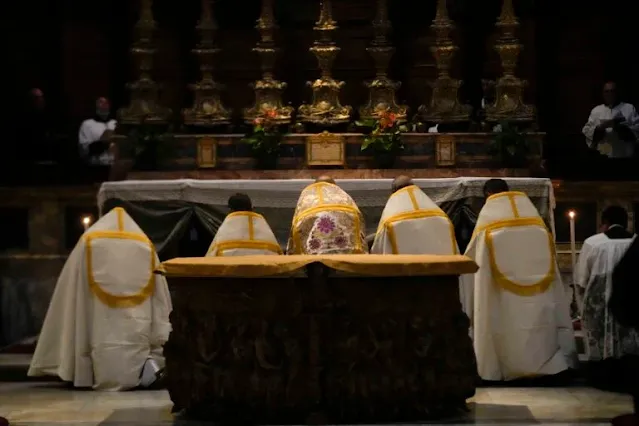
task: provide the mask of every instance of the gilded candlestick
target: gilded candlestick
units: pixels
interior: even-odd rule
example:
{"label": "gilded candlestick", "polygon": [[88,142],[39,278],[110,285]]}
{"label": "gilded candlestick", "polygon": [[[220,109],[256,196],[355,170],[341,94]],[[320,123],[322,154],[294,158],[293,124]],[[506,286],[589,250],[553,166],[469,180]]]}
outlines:
{"label": "gilded candlestick", "polygon": [[255,92],[255,104],[250,108],[244,109],[244,118],[246,122],[251,122],[266,112],[270,112],[270,120],[279,123],[289,123],[293,112],[293,107],[282,105],[282,93],[288,85],[274,78],[274,71],[277,54],[279,50],[275,44],[275,33],[278,28],[275,22],[273,10],[273,0],[263,0],[261,14],[257,22],[256,28],[260,34],[260,39],[253,51],[259,55],[261,63],[262,77],[252,85]]}
{"label": "gilded candlestick", "polygon": [[365,119],[377,117],[381,111],[387,111],[394,114],[398,120],[405,120],[407,115],[408,108],[403,105],[398,105],[396,101],[396,91],[400,88],[401,84],[390,79],[387,74],[387,70],[395,49],[388,40],[388,36],[392,29],[392,24],[388,18],[387,5],[387,0],[377,0],[377,9],[376,16],[372,23],[375,34],[374,38],[367,50],[372,57],[375,63],[376,75],[374,79],[365,83],[369,90],[369,99],[367,105],[360,108],[360,116]]}
{"label": "gilded candlestick", "polygon": [[524,92],[527,82],[515,76],[515,72],[520,53],[523,48],[515,34],[519,23],[515,14],[512,0],[504,0],[501,12],[496,25],[499,35],[495,47],[500,57],[503,73],[502,77],[495,83],[495,90],[496,94],[494,103],[486,106],[486,120],[494,122],[501,121],[534,122],[536,113],[534,106],[524,103]]}
{"label": "gilded candlestick", "polygon": [[436,80],[431,84],[432,92],[429,104],[420,106],[418,111],[423,121],[439,123],[468,121],[471,110],[470,105],[461,104],[458,99],[458,91],[461,85],[461,81],[450,77],[450,71],[452,60],[458,49],[453,40],[451,34],[455,27],[448,14],[446,0],[437,0],[436,15],[431,27],[435,37],[435,44],[429,49],[434,57],[438,72]]}
{"label": "gilded candlestick", "polygon": [[306,84],[312,88],[313,96],[312,103],[301,105],[298,110],[298,115],[301,122],[330,126],[349,122],[353,109],[349,106],[342,106],[339,99],[339,93],[345,82],[333,79],[331,72],[332,65],[341,48],[337,47],[332,39],[332,34],[338,27],[332,16],[332,5],[330,0],[320,0],[320,16],[314,28],[318,38],[309,50],[316,56],[321,73],[320,78]]}
{"label": "gilded candlestick", "polygon": [[202,10],[200,19],[196,27],[200,40],[197,46],[192,51],[198,58],[200,66],[201,78],[199,82],[188,86],[194,93],[194,102],[191,108],[183,110],[185,124],[202,127],[210,127],[229,123],[231,114],[221,102],[220,95],[223,86],[216,82],[213,75],[215,67],[215,57],[220,51],[216,44],[215,37],[217,33],[218,27],[214,17],[213,0],[202,0],[201,4]]}
{"label": "gilded candlestick", "polygon": [[157,26],[152,10],[152,0],[140,0],[140,17],[135,26],[135,40],[130,50],[131,55],[137,71],[137,80],[127,84],[127,88],[130,92],[130,100],[129,105],[118,110],[117,115],[119,122],[123,124],[139,124],[143,122],[150,124],[161,124],[166,122],[171,114],[171,110],[160,105],[159,98],[159,87],[152,77],[154,55],[157,50],[153,39]]}

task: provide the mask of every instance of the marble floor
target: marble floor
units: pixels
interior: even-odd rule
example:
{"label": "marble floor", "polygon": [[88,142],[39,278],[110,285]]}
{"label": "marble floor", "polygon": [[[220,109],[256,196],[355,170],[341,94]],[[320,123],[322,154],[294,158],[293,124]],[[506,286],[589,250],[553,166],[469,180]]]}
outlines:
{"label": "marble floor", "polygon": [[[170,413],[171,404],[166,391],[142,391],[115,393],[71,390],[57,383],[22,382],[18,383],[0,383],[0,416],[6,417],[12,426],[77,425],[95,426],[118,425],[195,425],[203,423],[175,422]],[[503,425],[546,424],[567,424],[571,425],[588,424],[609,424],[609,418],[632,411],[630,397],[582,387],[564,388],[481,388],[470,402],[469,406],[471,410],[467,418],[456,420],[447,424],[499,424]]]}

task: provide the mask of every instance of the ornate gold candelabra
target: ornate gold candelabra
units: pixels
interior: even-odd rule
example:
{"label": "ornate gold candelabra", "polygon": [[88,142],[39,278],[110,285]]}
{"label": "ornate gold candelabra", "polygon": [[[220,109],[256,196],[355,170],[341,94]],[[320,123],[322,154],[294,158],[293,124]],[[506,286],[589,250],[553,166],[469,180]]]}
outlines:
{"label": "ornate gold candelabra", "polygon": [[260,56],[262,74],[262,78],[253,84],[253,88],[255,92],[255,104],[250,108],[244,109],[244,118],[246,122],[251,122],[257,117],[264,114],[265,111],[270,111],[272,115],[271,120],[278,123],[285,123],[290,122],[293,111],[293,107],[282,105],[282,93],[287,87],[287,83],[279,81],[274,78],[274,72],[276,57],[279,50],[275,47],[274,34],[278,27],[275,22],[273,10],[273,0],[263,0],[260,18],[258,19],[256,29],[259,31],[261,39],[253,50]]}
{"label": "ornate gold candelabra", "polygon": [[194,102],[192,107],[183,111],[185,124],[206,127],[230,123],[230,113],[223,105],[220,98],[221,85],[214,80],[213,76],[215,57],[220,50],[216,45],[215,38],[218,27],[213,15],[213,0],[201,0],[202,9],[201,16],[196,28],[201,40],[192,52],[197,56],[200,64],[201,77],[200,81],[188,87],[194,92]]}
{"label": "ornate gold candelabra", "polygon": [[461,81],[450,77],[451,62],[458,49],[451,38],[451,34],[454,29],[454,25],[448,14],[446,0],[438,0],[435,18],[432,23],[432,28],[435,38],[435,43],[430,49],[435,59],[438,72],[437,78],[432,84],[432,92],[430,103],[419,107],[418,112],[423,120],[429,122],[459,122],[468,120],[471,112],[471,107],[460,103],[458,99],[458,91],[461,85]]}
{"label": "ornate gold candelabra", "polygon": [[495,85],[496,94],[494,103],[486,106],[486,119],[493,122],[504,120],[524,122],[530,122],[535,120],[535,106],[525,104],[523,100],[524,92],[527,82],[516,77],[515,72],[519,55],[523,47],[515,34],[519,23],[515,15],[512,0],[504,0],[501,13],[496,24],[497,29],[500,34],[494,47],[500,56],[503,73]]}
{"label": "ornate gold candelabra", "polygon": [[387,72],[388,66],[395,51],[395,49],[388,40],[388,35],[392,29],[392,24],[388,18],[387,5],[387,0],[378,0],[376,16],[372,23],[375,33],[375,37],[370,46],[366,49],[372,57],[375,63],[376,75],[374,79],[366,84],[369,90],[369,97],[368,104],[360,108],[360,116],[363,118],[372,118],[378,115],[380,111],[388,111],[394,114],[398,120],[405,120],[407,115],[408,108],[403,105],[398,105],[396,101],[396,92],[400,87],[402,83],[393,81],[387,77]]}
{"label": "ornate gold candelabra", "polygon": [[349,122],[353,109],[349,106],[342,106],[339,99],[339,93],[345,82],[333,80],[331,73],[331,68],[336,56],[341,49],[337,47],[332,39],[332,34],[338,27],[332,16],[331,0],[320,0],[320,16],[314,28],[319,37],[309,50],[316,56],[321,73],[320,79],[307,83],[312,89],[313,95],[312,104],[301,105],[298,110],[299,119],[303,122],[329,126]]}
{"label": "ornate gold candelabra", "polygon": [[160,124],[165,123],[171,114],[171,110],[160,105],[159,100],[159,87],[153,80],[151,76],[153,68],[153,58],[157,50],[154,45],[153,38],[157,25],[152,13],[152,0],[141,0],[140,6],[140,17],[135,26],[135,40],[130,50],[139,78],[135,81],[127,84],[127,88],[131,92],[129,105],[120,109],[117,114],[119,122],[123,124],[138,124],[142,122],[153,124]]}

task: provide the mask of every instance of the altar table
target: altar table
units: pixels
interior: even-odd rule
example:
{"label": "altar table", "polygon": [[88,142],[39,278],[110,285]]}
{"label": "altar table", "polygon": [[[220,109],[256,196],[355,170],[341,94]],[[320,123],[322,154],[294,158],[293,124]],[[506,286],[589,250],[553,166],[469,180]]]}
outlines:
{"label": "altar table", "polygon": [[[302,189],[313,181],[308,179],[270,180],[204,180],[182,179],[177,180],[105,182],[100,188],[98,195],[98,205],[102,214],[115,207],[123,207],[144,230],[161,254],[176,235],[182,235],[191,216],[196,216],[213,236],[229,210],[226,206],[229,197],[240,191],[250,196],[256,211],[264,215],[282,246],[286,244],[296,203]],[[414,179],[415,184],[422,188],[450,217],[459,232],[463,227],[469,228],[468,238],[484,199],[483,186],[488,178],[467,178]],[[367,234],[375,231],[383,209],[391,192],[391,179],[344,179],[336,183],[352,196],[364,215]],[[554,229],[552,212],[555,204],[552,184],[549,179],[535,178],[505,178],[511,189],[525,192],[531,199],[550,228]],[[458,241],[463,245],[464,235],[458,234]]]}
{"label": "altar table", "polygon": [[221,258],[179,258],[163,263],[159,271],[167,276],[173,302],[171,321],[173,329],[164,349],[168,390],[175,407],[186,419],[241,424],[364,423],[419,421],[458,414],[466,408],[465,401],[474,395],[478,377],[467,317],[462,311],[459,299],[458,274],[475,273],[477,265],[465,256],[389,255],[330,255],[326,256],[248,256]]}

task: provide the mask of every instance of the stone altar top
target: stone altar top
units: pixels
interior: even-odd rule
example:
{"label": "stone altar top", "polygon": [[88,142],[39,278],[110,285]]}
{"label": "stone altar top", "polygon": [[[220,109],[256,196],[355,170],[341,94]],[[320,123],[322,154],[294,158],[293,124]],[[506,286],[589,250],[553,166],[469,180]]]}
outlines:
{"label": "stone altar top", "polygon": [[477,264],[468,257],[461,255],[384,255],[362,254],[360,255],[301,255],[267,256],[263,255],[226,257],[177,258],[164,262],[156,272],[161,273],[169,277],[222,277],[247,278],[289,275],[294,274],[309,264],[318,263],[337,271],[360,276],[404,277],[415,276],[456,275],[474,273],[478,270]]}

